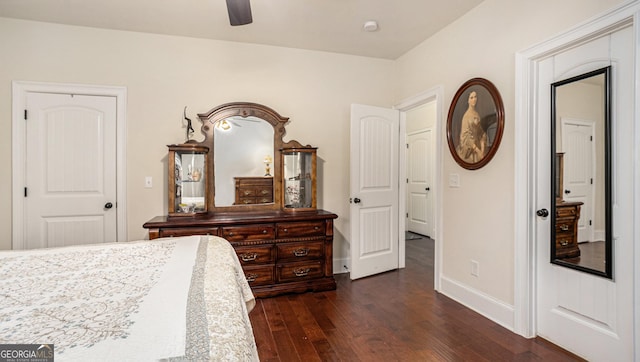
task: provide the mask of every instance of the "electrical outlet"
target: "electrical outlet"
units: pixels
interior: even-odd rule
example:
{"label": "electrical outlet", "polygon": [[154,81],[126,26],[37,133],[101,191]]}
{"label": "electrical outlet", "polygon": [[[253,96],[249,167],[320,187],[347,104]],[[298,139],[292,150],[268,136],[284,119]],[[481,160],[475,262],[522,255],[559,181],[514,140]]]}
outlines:
{"label": "electrical outlet", "polygon": [[151,176],[147,176],[146,178],[145,176],[145,188],[152,188],[153,186],[152,178]]}
{"label": "electrical outlet", "polygon": [[471,260],[471,275],[478,277],[479,277],[479,262],[474,260]]}

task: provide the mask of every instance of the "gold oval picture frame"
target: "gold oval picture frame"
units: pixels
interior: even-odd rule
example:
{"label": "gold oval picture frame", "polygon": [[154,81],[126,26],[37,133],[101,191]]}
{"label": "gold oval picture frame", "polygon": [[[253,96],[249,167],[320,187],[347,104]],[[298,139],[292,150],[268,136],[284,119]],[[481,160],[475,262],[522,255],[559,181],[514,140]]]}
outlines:
{"label": "gold oval picture frame", "polygon": [[476,170],[486,165],[494,156],[499,146],[502,137],[504,126],[504,106],[500,95],[496,87],[489,80],[482,78],[474,78],[465,82],[457,91],[450,106],[447,119],[447,139],[450,152],[457,163],[462,167],[469,170]]}

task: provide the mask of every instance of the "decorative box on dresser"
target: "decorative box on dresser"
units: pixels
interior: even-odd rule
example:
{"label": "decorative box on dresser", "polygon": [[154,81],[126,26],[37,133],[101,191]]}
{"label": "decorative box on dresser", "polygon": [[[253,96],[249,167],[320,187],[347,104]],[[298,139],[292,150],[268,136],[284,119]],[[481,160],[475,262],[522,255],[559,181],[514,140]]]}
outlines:
{"label": "decorative box on dresser", "polygon": [[[236,102],[222,105],[199,115],[205,139],[201,142],[189,141],[183,145],[170,145],[169,180],[176,180],[175,185],[170,183],[168,199],[170,203],[168,215],[155,217],[142,226],[148,230],[150,239],[194,235],[214,235],[227,239],[235,249],[247,280],[256,297],[268,297],[291,292],[322,291],[336,289],[336,283],[333,274],[333,227],[337,214],[316,208],[316,184],[317,148],[294,141],[284,142],[285,124],[289,120],[268,107],[254,103]],[[203,184],[204,196],[197,200],[185,199],[182,184],[197,180]],[[193,176],[193,170],[201,170],[205,173]]]}

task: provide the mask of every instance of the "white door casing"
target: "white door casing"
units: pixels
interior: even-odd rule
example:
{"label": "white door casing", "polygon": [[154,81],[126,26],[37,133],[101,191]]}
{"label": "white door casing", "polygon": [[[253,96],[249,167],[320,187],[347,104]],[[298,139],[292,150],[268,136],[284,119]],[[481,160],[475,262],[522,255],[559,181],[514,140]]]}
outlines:
{"label": "white door casing", "polygon": [[406,172],[407,188],[407,230],[416,233],[428,236],[433,236],[433,200],[431,190],[433,176],[431,171],[432,169],[432,130],[428,130],[409,134],[407,140],[407,168]]}
{"label": "white door casing", "polygon": [[[126,241],[126,222],[125,127],[126,89],[122,87],[95,86],[25,82],[13,82],[13,216],[12,232],[14,249],[115,241]],[[104,207],[109,201],[113,206],[109,209]]]}
{"label": "white door casing", "polygon": [[398,181],[400,116],[397,110],[354,104],[351,108],[351,171],[350,186],[352,202],[350,206],[351,230],[351,280],[398,268],[398,244],[399,192]]}
{"label": "white door casing", "polygon": [[[636,4],[626,4],[602,17],[518,55],[517,62],[519,89],[518,114],[523,120],[516,130],[516,195],[520,195],[516,201],[516,241],[523,237],[528,242],[520,247],[516,242],[516,308],[515,330],[528,337],[539,335],[589,360],[634,360],[634,315],[633,311],[634,277],[633,258],[638,255],[633,246],[636,216],[633,211],[639,209],[638,200],[631,197],[638,190],[634,178],[634,151],[638,149],[634,139],[634,122],[638,122],[633,104],[637,96],[634,91],[634,33],[638,29],[631,26],[640,7]],[[535,217],[535,209],[550,208],[550,146],[549,141],[550,83],[610,64],[613,69],[613,189],[614,279],[610,280],[559,266],[550,263],[550,221]]]}
{"label": "white door casing", "polygon": [[567,119],[561,119],[562,135],[562,152],[564,152],[564,171],[563,178],[564,182],[563,199],[568,202],[582,202],[578,224],[578,242],[595,242],[593,230],[594,212],[594,192],[596,180],[595,169],[595,144],[598,140],[595,135],[593,122]]}

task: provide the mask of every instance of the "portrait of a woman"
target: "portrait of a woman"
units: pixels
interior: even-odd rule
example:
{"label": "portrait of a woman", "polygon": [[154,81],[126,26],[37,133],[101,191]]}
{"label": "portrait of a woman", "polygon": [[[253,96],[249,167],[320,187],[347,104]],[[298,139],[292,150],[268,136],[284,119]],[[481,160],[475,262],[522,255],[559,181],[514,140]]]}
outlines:
{"label": "portrait of a woman", "polygon": [[487,135],[480,122],[480,116],[476,109],[478,98],[476,90],[469,93],[468,100],[468,108],[462,117],[460,135],[457,150],[458,155],[466,162],[471,163],[475,163],[481,160],[485,155],[485,151],[487,143]]}
{"label": "portrait of a woman", "polygon": [[494,155],[499,144],[503,128],[503,110],[502,101],[498,92],[490,82],[481,78],[474,78],[463,85],[458,91],[452,103],[447,122],[447,136],[450,150],[455,160],[463,167],[469,169],[476,169],[485,165]]}

